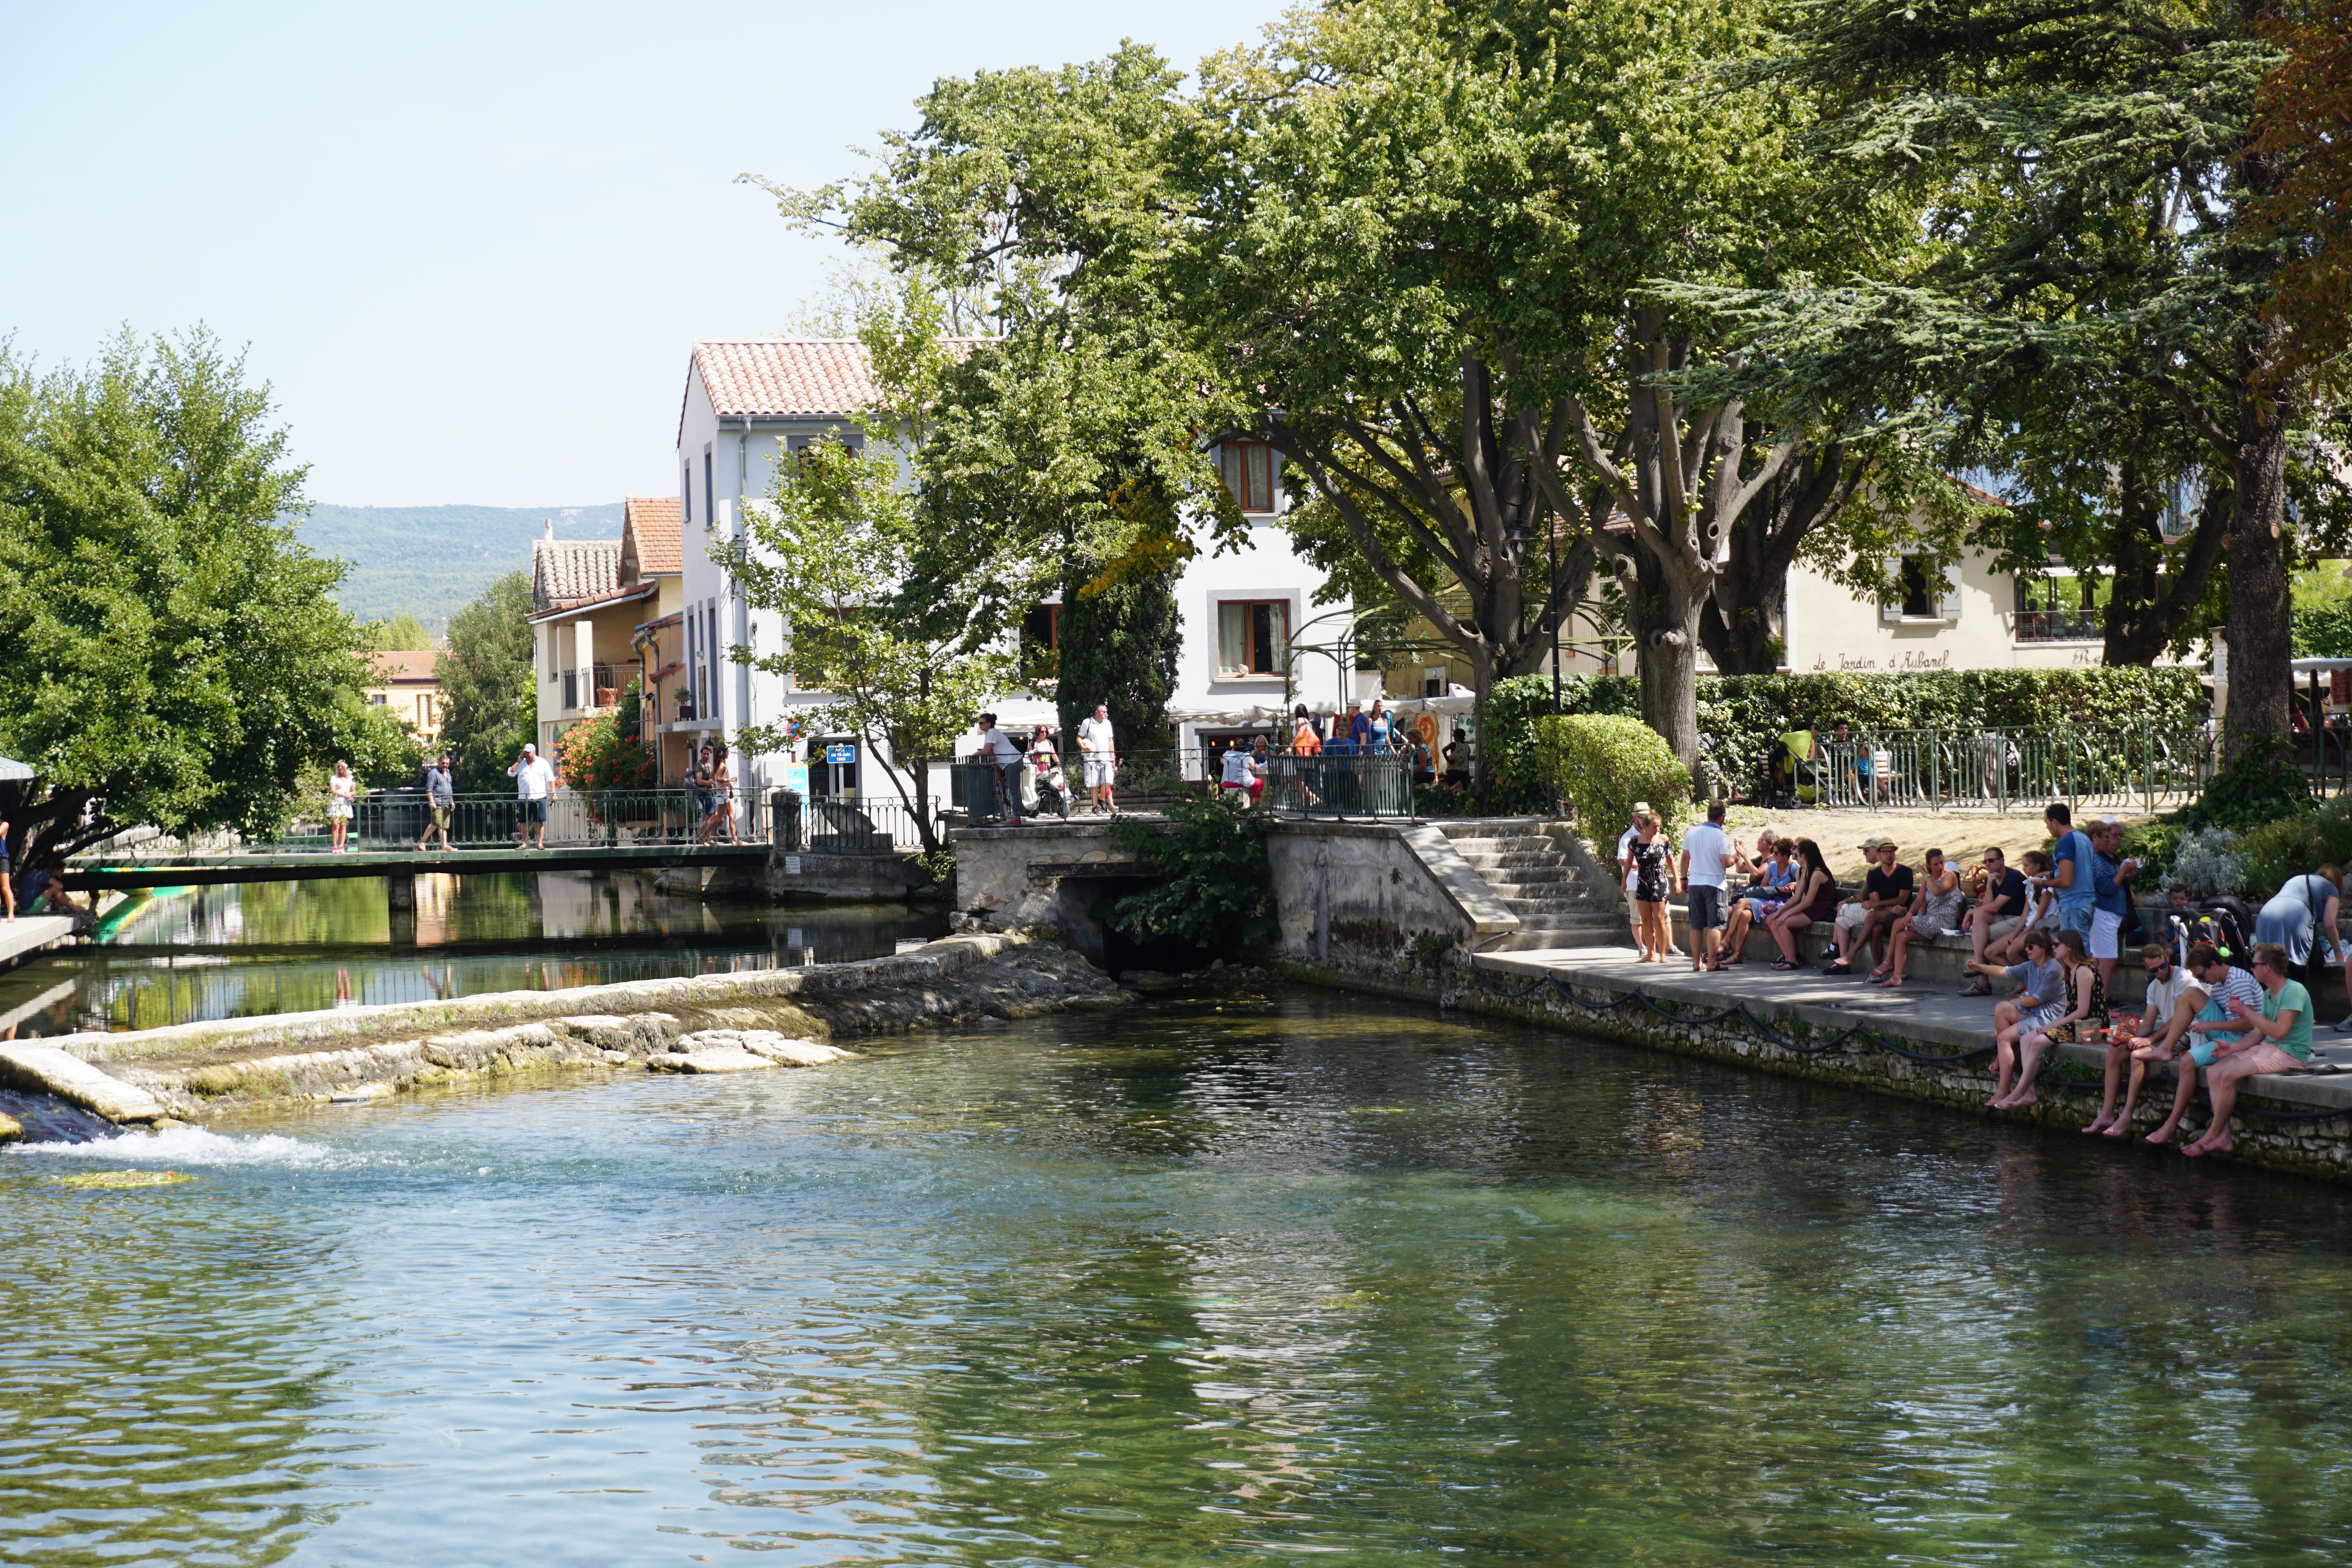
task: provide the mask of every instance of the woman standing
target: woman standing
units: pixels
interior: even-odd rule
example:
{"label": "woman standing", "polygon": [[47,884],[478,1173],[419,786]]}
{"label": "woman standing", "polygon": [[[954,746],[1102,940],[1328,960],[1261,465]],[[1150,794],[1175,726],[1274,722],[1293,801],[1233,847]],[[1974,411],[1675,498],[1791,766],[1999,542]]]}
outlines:
{"label": "woman standing", "polygon": [[740,843],[735,815],[733,779],[728,758],[728,748],[723,742],[714,742],[711,753],[711,761],[706,778],[709,805],[709,815],[705,825],[711,842],[715,843],[718,828],[723,820],[730,843]]}
{"label": "woman standing", "polygon": [[[2345,966],[2345,984],[2347,1005],[2352,1004],[2352,957],[2337,936],[2343,874],[2336,866],[2327,863],[2315,872],[2293,875],[2257,914],[2256,942],[2275,944],[2284,950],[2289,966],[2306,966],[2311,979],[2317,981],[2320,968]],[[2352,1031],[2352,1014],[2336,1026],[2341,1031]]]}
{"label": "woman standing", "polygon": [[2019,1025],[2021,1059],[2018,1084],[2011,1092],[1988,1103],[1994,1109],[2027,1108],[2037,1102],[2032,1086],[2043,1055],[2056,1044],[2075,1042],[2105,1021],[2107,1008],[2104,982],[2089,958],[2085,933],[2063,927],[2056,933],[2056,958],[2066,979],[2065,999],[2050,1004]]}
{"label": "woman standing", "polygon": [[1796,935],[1816,922],[1828,921],[1834,917],[1838,891],[1836,882],[1816,843],[1807,837],[1795,841],[1795,857],[1801,868],[1791,896],[1768,917],[1766,925],[1781,954],[1770,967],[1788,972],[1800,967],[1796,947]]}
{"label": "woman standing", "polygon": [[1672,945],[1664,902],[1675,885],[1668,842],[1659,831],[1659,818],[1645,811],[1635,820],[1635,837],[1629,847],[1635,880],[1634,894],[1639,915],[1638,938],[1641,962],[1665,962]]}
{"label": "woman standing", "polygon": [[357,784],[347,761],[338,760],[329,782],[328,815],[331,839],[331,852],[349,852],[348,833],[354,812]]}

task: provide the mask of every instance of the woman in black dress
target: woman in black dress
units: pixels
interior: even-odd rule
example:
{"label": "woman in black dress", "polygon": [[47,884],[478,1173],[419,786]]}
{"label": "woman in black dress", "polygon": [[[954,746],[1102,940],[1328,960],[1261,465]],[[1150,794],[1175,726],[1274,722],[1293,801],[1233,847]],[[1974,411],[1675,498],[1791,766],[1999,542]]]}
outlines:
{"label": "woman in black dress", "polygon": [[1635,819],[1635,836],[1628,847],[1635,879],[1634,896],[1640,919],[1637,932],[1641,962],[1664,962],[1673,948],[1664,900],[1675,887],[1669,842],[1660,831],[1660,821],[1654,813],[1643,813]]}

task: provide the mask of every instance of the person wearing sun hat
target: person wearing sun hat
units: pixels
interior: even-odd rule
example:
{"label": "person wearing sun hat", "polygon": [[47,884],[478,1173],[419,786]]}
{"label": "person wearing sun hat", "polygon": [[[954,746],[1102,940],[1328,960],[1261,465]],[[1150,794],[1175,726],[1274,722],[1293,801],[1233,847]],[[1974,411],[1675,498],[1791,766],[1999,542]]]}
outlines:
{"label": "person wearing sun hat", "polygon": [[[1635,896],[1637,875],[1632,850],[1643,819],[1654,815],[1651,804],[1644,800],[1633,803],[1630,813],[1632,821],[1618,840],[1616,856],[1621,873],[1632,934],[1637,949],[1643,947],[1643,919],[1639,903]],[[1680,956],[1670,945],[1665,956]]]}
{"label": "person wearing sun hat", "polygon": [[1891,840],[1874,835],[1861,845],[1867,861],[1874,862],[1865,879],[1864,898],[1840,905],[1835,921],[1837,949],[1834,961],[1822,971],[1829,976],[1851,975],[1853,953],[1865,942],[1871,945],[1875,958],[1881,952],[1891,920],[1909,908],[1915,894],[1915,878],[1909,868],[1896,864],[1896,844]]}

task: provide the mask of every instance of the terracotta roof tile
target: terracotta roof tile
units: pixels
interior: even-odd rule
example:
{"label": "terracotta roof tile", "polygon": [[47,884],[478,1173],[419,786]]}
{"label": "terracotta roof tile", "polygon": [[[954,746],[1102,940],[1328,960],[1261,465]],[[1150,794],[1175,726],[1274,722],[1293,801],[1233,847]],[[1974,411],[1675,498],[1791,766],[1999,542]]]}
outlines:
{"label": "terracotta roof tile", "polygon": [[535,623],[542,620],[557,618],[615,603],[653,597],[657,591],[657,583],[650,580],[618,587],[598,594],[555,601],[545,611],[535,611],[529,619]]}
{"label": "terracotta roof tile", "polygon": [[624,579],[636,580],[650,576],[677,575],[682,571],[681,545],[681,507],[678,497],[629,497],[625,502],[624,549],[621,570]]}
{"label": "terracotta roof tile", "polygon": [[[773,416],[842,417],[869,405],[875,396],[866,346],[856,339],[759,339],[700,340],[694,345],[693,366],[719,417]],[[985,339],[943,339],[950,351],[960,356]]]}
{"label": "terracotta roof tile", "polygon": [[386,682],[437,682],[437,667],[442,655],[437,650],[378,651],[368,655],[380,679]]}
{"label": "terracotta roof tile", "polygon": [[532,604],[535,612],[578,600],[608,594],[619,587],[620,540],[563,540],[545,538],[533,541]]}

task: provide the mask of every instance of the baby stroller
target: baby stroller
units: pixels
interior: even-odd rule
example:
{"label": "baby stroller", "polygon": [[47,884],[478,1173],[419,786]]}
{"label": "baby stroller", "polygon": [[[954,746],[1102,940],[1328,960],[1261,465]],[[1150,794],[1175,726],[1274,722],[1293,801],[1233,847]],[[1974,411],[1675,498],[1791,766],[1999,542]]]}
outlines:
{"label": "baby stroller", "polygon": [[1065,773],[1057,760],[1053,766],[1040,769],[1034,767],[1030,770],[1034,778],[1036,800],[1034,810],[1040,813],[1050,813],[1066,821],[1071,814],[1071,803]]}
{"label": "baby stroller", "polygon": [[2176,961],[2185,963],[2187,947],[2200,942],[2211,942],[2226,961],[2242,968],[2250,958],[2254,924],[2252,907],[2235,898],[2215,898],[2206,901],[2188,915],[2168,915],[2167,935],[2174,948]]}
{"label": "baby stroller", "polygon": [[1813,731],[1801,729],[1778,736],[1768,767],[1766,803],[1770,809],[1789,809],[1817,804],[1819,797],[1818,774]]}

